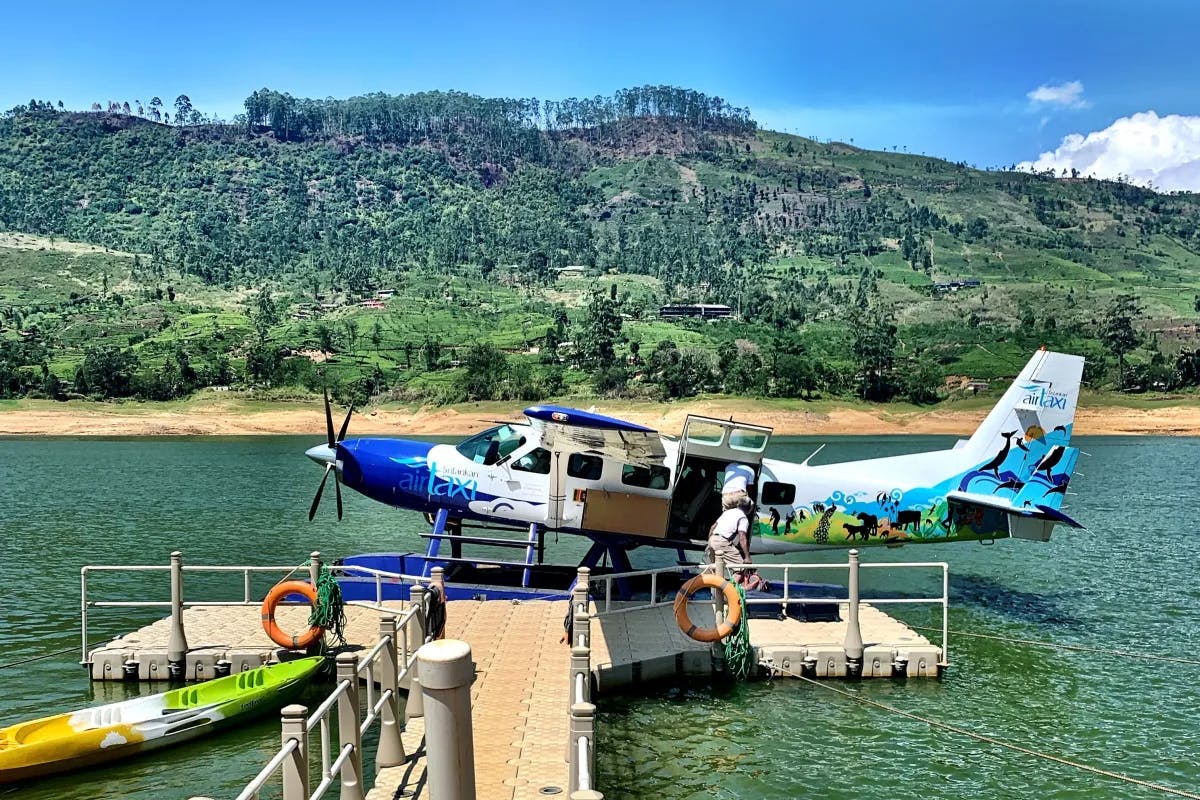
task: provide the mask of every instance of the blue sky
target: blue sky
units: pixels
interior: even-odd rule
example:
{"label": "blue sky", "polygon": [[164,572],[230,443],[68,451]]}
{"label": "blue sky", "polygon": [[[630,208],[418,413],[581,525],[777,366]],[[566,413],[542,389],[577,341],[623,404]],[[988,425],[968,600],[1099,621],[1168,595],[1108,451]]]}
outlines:
{"label": "blue sky", "polygon": [[1152,110],[1159,115],[1200,115],[1195,76],[1200,76],[1200,4],[1190,0],[991,2],[970,0],[915,2],[770,3],[688,2],[520,3],[290,2],[61,2],[47,1],[6,7],[7,38],[0,52],[0,107],[8,108],[36,97],[86,109],[91,103],[189,95],[197,109],[233,116],[248,92],[264,86],[312,97],[453,88],[483,95],[553,98],[596,95],[643,83],[668,83],[719,95],[738,106],[748,106],[762,126],[882,148],[899,147],[986,166],[1031,160],[1058,147],[1066,134],[1102,131],[1121,117]]}

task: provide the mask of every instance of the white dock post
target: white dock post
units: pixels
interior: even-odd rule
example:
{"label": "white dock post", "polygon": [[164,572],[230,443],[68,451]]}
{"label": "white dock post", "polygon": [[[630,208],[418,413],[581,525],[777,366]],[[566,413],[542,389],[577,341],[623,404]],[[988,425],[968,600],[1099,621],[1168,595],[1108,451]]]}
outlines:
{"label": "white dock post", "polygon": [[344,681],[348,682],[348,688],[338,697],[337,706],[339,752],[348,744],[352,745],[352,752],[341,768],[341,789],[340,796],[342,800],[364,800],[361,735],[359,713],[358,656],[350,652],[343,652],[336,657],[336,677],[339,684]]}
{"label": "white dock post", "polygon": [[376,765],[376,775],[383,768],[397,766],[405,762],[406,756],[400,732],[399,718],[397,640],[396,619],[391,615],[386,615],[381,618],[379,628],[381,640],[386,637],[391,640],[381,653],[381,692],[391,692],[380,711],[380,720],[381,726],[375,761]]}
{"label": "white dock post", "polygon": [[855,676],[861,673],[864,648],[859,621],[859,551],[852,548],[849,552],[848,589],[848,625],[844,642],[844,648],[848,662],[848,671]]}
{"label": "white dock post", "polygon": [[470,688],[474,675],[470,646],[466,642],[450,639],[431,642],[422,646],[418,653],[424,699],[427,773],[430,800],[476,800],[475,771],[470,696]]}
{"label": "white dock post", "polygon": [[168,641],[167,652],[168,666],[172,677],[182,677],[185,667],[185,663],[188,646],[183,625],[183,587],[182,552],[177,550],[170,554],[171,602],[171,624]]}
{"label": "white dock post", "polygon": [[321,555],[320,551],[313,551],[310,555],[309,572],[311,584],[315,588],[317,584],[321,569]]}
{"label": "white dock post", "polygon": [[[425,590],[422,586],[414,584],[410,590],[410,606],[416,606],[418,610],[409,620],[407,639],[414,656],[424,644],[426,624],[424,614],[424,600]],[[405,721],[424,716],[423,694],[420,680],[419,659],[413,658],[408,675],[409,685],[405,711]],[[411,657],[406,653],[405,658]]]}
{"label": "white dock post", "polygon": [[299,745],[282,764],[283,800],[309,800],[308,737],[306,723],[307,709],[304,705],[292,704],[282,709],[281,716],[282,744],[286,746],[290,740],[295,739]]}

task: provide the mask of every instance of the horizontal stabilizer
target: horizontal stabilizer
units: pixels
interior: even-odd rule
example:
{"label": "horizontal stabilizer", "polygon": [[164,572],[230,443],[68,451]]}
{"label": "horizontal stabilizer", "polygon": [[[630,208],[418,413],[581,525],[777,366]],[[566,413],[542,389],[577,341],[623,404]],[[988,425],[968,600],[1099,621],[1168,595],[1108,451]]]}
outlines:
{"label": "horizontal stabilizer", "polygon": [[[1010,531],[1019,538],[1037,538],[1043,540],[1049,539],[1049,533],[1054,523],[1062,523],[1079,529],[1084,526],[1056,508],[1046,504],[1030,505],[1015,505],[1011,500],[1002,497],[966,492],[956,491],[949,493],[946,498],[952,520],[965,509],[984,509],[1001,512],[1010,518]],[[1039,530],[1037,535],[1020,536],[1017,532]],[[1035,520],[1046,524],[1037,526],[1029,524]]]}

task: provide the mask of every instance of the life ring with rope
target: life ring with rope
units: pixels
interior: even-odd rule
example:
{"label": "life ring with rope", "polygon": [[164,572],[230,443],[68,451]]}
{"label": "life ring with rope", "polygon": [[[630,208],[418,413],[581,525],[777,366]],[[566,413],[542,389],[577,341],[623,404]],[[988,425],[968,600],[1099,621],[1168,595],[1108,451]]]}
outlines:
{"label": "life ring with rope", "polygon": [[[692,578],[679,589],[674,602],[674,609],[676,621],[681,631],[694,640],[706,643],[720,641],[731,635],[741,622],[742,610],[739,594],[733,582],[711,573],[703,573]],[[714,628],[701,628],[691,621],[687,612],[687,605],[691,595],[704,588],[720,589],[724,596],[727,609],[727,617]]]}
{"label": "life ring with rope", "polygon": [[307,582],[296,580],[277,583],[267,595],[262,604],[261,611],[263,628],[271,640],[281,647],[292,649],[306,649],[320,640],[324,632],[322,627],[314,625],[300,635],[290,635],[280,629],[275,619],[276,608],[284,598],[290,595],[303,595],[312,607],[316,606],[318,597],[316,588]]}

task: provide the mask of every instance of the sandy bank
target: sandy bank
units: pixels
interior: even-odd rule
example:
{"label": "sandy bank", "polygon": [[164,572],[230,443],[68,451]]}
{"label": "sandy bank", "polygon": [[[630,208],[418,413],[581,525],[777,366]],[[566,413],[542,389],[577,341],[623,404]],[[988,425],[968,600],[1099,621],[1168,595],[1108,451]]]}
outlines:
{"label": "sandy bank", "polygon": [[[234,401],[188,405],[65,403],[23,401],[0,408],[0,435],[56,435],[69,436],[302,434],[317,437],[324,435],[324,415],[319,403],[244,404]],[[688,412],[772,426],[779,435],[969,434],[986,414],[987,408],[958,409],[942,407],[930,410],[894,410],[886,406],[843,407],[814,404],[813,409],[776,406],[761,401],[703,400],[685,403],[659,404],[615,403],[595,409],[670,433],[678,433]],[[490,403],[456,408],[370,409],[356,415],[351,425],[352,434],[423,435],[461,435],[481,430],[499,419],[519,419],[521,403]],[[1078,411],[1076,433],[1086,435],[1154,434],[1161,435],[1200,435],[1200,406],[1183,405],[1143,408],[1086,405]],[[338,425],[343,412],[335,412]]]}

